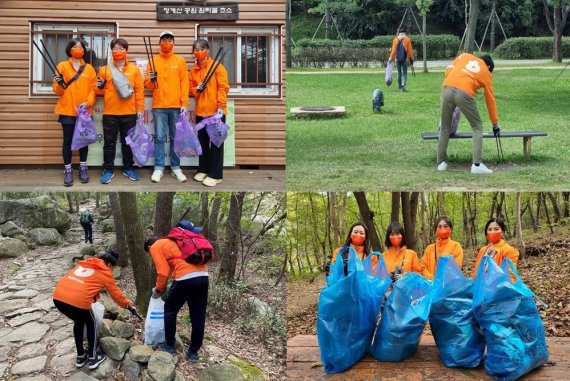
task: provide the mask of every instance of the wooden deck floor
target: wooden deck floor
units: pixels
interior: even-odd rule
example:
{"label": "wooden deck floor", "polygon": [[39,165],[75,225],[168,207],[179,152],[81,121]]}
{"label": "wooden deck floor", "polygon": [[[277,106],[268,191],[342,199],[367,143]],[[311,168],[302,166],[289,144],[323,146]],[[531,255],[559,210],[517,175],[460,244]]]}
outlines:
{"label": "wooden deck floor", "polygon": [[[440,360],[436,346],[432,336],[424,335],[416,352],[411,358],[399,363],[381,362],[368,355],[353,367],[343,373],[328,375],[323,372],[320,360],[320,354],[316,335],[300,335],[292,338],[288,341],[287,352],[287,380],[348,380],[352,381],[367,380],[413,381],[424,380],[493,380],[485,372],[482,365],[474,369],[455,369],[445,367]],[[549,352],[549,360],[546,365],[524,376],[521,380],[570,380],[570,338],[561,338],[549,337],[547,341]]]}

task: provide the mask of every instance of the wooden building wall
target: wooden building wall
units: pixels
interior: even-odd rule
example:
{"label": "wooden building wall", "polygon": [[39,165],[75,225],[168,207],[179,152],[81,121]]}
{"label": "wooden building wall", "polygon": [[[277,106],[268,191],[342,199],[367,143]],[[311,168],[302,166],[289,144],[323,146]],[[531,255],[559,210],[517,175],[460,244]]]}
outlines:
{"label": "wooden building wall", "polygon": [[[82,21],[97,22],[118,22],[119,37],[129,40],[129,58],[146,57],[142,36],[151,36],[154,44],[162,30],[172,30],[175,34],[175,52],[185,58],[190,69],[192,64],[191,45],[195,39],[195,25],[193,21],[156,21],[156,1],[144,0],[91,0],[69,1],[15,0],[1,0],[0,5],[0,164],[61,164],[61,127],[53,111],[57,96],[39,98],[29,97],[30,53],[30,21],[57,21],[78,23]],[[236,116],[236,165],[285,165],[285,98],[283,85],[280,98],[235,98]],[[239,19],[232,24],[281,25],[281,33],[285,34],[285,0],[239,0]],[[285,38],[282,38],[281,78],[284,83],[285,53]],[[219,25],[219,22],[201,22],[202,26],[210,23]]]}

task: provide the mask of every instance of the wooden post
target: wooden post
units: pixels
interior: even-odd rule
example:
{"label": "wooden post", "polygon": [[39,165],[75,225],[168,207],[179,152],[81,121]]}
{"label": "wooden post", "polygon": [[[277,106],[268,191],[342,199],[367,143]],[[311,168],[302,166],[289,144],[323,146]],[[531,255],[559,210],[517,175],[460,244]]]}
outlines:
{"label": "wooden post", "polygon": [[523,149],[524,155],[526,158],[530,158],[531,152],[531,142],[532,137],[530,136],[526,137],[523,137]]}

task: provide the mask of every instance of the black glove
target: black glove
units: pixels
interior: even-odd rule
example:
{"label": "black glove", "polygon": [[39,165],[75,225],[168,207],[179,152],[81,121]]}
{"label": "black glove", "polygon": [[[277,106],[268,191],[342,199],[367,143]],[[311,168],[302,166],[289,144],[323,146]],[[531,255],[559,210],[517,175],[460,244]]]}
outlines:
{"label": "black glove", "polygon": [[61,87],[65,89],[66,87],[65,81],[64,80],[62,76],[62,75],[56,73],[53,78],[58,84]]}
{"label": "black glove", "polygon": [[493,127],[493,133],[495,137],[499,137],[500,135],[500,126],[499,128],[498,124],[494,124]]}
{"label": "black glove", "polygon": [[135,306],[129,305],[127,305],[126,309],[130,311],[132,315],[138,315],[138,310]]}
{"label": "black glove", "polygon": [[149,74],[150,80],[152,81],[156,81],[157,79],[157,74],[156,72],[152,72],[152,70]]}
{"label": "black glove", "polygon": [[414,62],[413,60],[410,60],[410,65],[413,66]]}
{"label": "black glove", "polygon": [[103,89],[104,88],[106,84],[106,80],[102,80],[101,78],[97,78],[97,86],[99,89]]}

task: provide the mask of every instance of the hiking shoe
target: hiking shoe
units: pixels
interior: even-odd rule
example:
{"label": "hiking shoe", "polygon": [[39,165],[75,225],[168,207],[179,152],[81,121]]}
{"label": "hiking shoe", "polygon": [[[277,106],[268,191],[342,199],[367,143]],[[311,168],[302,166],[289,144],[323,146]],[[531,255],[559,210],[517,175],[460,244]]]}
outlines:
{"label": "hiking shoe", "polygon": [[153,172],[153,173],[151,176],[151,181],[155,183],[161,182],[160,181],[160,180],[163,176],[163,170],[157,169],[156,168]]}
{"label": "hiking shoe", "polygon": [[471,171],[471,173],[476,174],[492,174],[493,172],[493,170],[492,170],[487,167],[482,163],[480,163],[478,167],[474,164],[472,164]]}
{"label": "hiking shoe", "polygon": [[158,344],[158,349],[162,351],[166,352],[172,355],[175,355],[176,353],[176,349],[174,345],[170,345],[165,342]]}
{"label": "hiking shoe", "polygon": [[114,171],[106,169],[105,169],[101,177],[101,183],[103,184],[107,184],[111,182],[111,180],[114,176]]}
{"label": "hiking shoe", "polygon": [[70,169],[65,169],[64,174],[64,185],[65,187],[69,187],[73,185],[73,171],[70,167]]}
{"label": "hiking shoe", "polygon": [[129,178],[130,180],[135,181],[139,181],[140,179],[140,177],[136,170],[132,168],[125,168],[127,169],[123,169],[123,175]]}
{"label": "hiking shoe", "polygon": [[215,179],[208,177],[207,177],[203,180],[202,184],[206,186],[211,187],[215,186],[215,185],[220,183],[224,180],[220,179]]}
{"label": "hiking shoe", "polygon": [[87,167],[85,166],[80,166],[79,169],[79,178],[81,183],[88,183],[89,181],[89,177],[87,171]]}
{"label": "hiking shoe", "polygon": [[173,177],[174,177],[180,182],[186,182],[187,180],[187,178],[183,173],[180,168],[176,168],[178,169],[172,169],[171,173]]}
{"label": "hiking shoe", "polygon": [[203,182],[207,175],[206,173],[197,172],[194,176],[193,178],[194,180],[199,182]]}
{"label": "hiking shoe", "polygon": [[401,91],[403,92],[407,92],[407,91],[405,87],[406,86],[402,86]]}
{"label": "hiking shoe", "polygon": [[448,166],[446,162],[444,161],[440,163],[437,168],[438,171],[444,171],[446,170]]}
{"label": "hiking shoe", "polygon": [[85,352],[83,356],[77,356],[76,361],[76,367],[79,368],[83,367],[87,362],[88,360],[88,354]]}
{"label": "hiking shoe", "polygon": [[106,359],[106,355],[104,354],[99,353],[93,358],[89,357],[89,369],[91,370],[95,369]]}
{"label": "hiking shoe", "polygon": [[189,348],[186,353],[186,357],[187,356],[189,360],[193,361],[197,361],[199,360],[199,356],[197,352]]}

